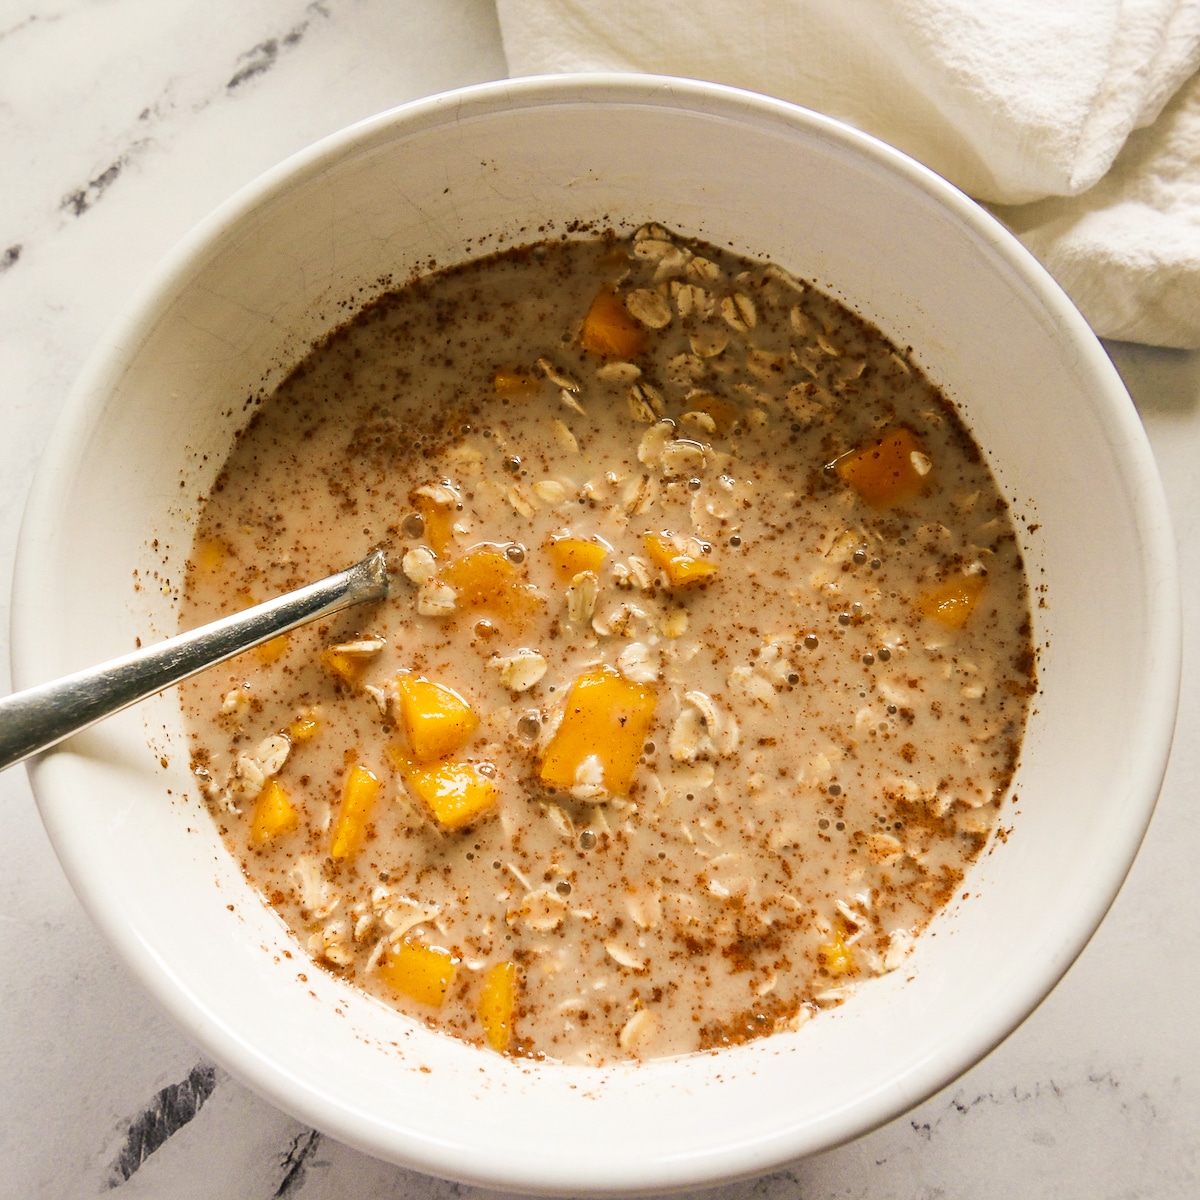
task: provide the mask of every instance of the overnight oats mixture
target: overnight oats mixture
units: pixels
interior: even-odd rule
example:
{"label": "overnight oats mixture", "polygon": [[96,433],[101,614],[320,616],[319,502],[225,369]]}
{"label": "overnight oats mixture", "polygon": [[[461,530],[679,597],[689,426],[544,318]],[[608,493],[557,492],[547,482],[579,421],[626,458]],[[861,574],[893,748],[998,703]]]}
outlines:
{"label": "overnight oats mixture", "polygon": [[551,240],[428,276],[378,300],[318,346],[257,411],[207,499],[188,571],[185,628],[336,572],[382,545],[394,571],[391,598],[275,640],[184,686],[195,772],[229,849],[316,963],[428,1025],[509,1054],[587,1065],[713,1049],[799,1025],[871,978],[902,966],[917,934],[963,885],[964,871],[985,846],[1013,772],[1035,679],[1026,582],[1008,508],[950,403],[877,330],[787,273],[647,225],[631,237]]}

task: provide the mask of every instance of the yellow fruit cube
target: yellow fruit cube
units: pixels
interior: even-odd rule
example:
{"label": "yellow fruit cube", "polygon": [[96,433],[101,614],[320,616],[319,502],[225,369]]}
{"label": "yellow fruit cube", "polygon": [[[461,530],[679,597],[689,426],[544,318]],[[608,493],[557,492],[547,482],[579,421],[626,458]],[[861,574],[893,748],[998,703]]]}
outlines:
{"label": "yellow fruit cube", "polygon": [[342,801],[333,831],[330,848],[331,857],[339,861],[353,857],[359,850],[365,837],[372,811],[380,789],[380,781],[371,771],[359,764],[355,764],[349,769],[344,783]]}
{"label": "yellow fruit cube", "polygon": [[321,651],[320,660],[323,666],[331,673],[351,687],[357,687],[366,668],[367,660],[359,656],[353,656],[341,653],[330,646]]}
{"label": "yellow fruit cube", "polygon": [[[269,665],[279,659],[287,650],[290,638],[289,634],[283,634],[257,646],[250,652],[264,665]],[[242,609],[251,608],[261,602],[257,596],[246,588],[238,592],[238,596]]]}
{"label": "yellow fruit cube", "polygon": [[498,1052],[504,1052],[510,1044],[513,1030],[513,1016],[515,1004],[517,971],[515,961],[504,961],[491,966],[485,975],[477,1009],[489,1045]]}
{"label": "yellow fruit cube", "polygon": [[445,949],[428,946],[416,941],[406,941],[383,956],[378,965],[379,974],[393,989],[420,1003],[435,1007],[441,1006],[455,977],[456,965],[453,955]]}
{"label": "yellow fruit cube", "polygon": [[583,322],[580,339],[586,349],[604,357],[623,359],[633,359],[645,349],[647,338],[646,331],[631,315],[612,289],[606,285],[598,291]]}
{"label": "yellow fruit cube", "polygon": [[821,966],[830,974],[836,976],[854,973],[856,969],[854,961],[852,947],[845,944],[842,933],[839,929],[835,934],[833,941],[818,946],[818,959]]}
{"label": "yellow fruit cube", "polygon": [[291,635],[283,634],[257,646],[254,650],[255,655],[263,665],[269,665],[279,659],[287,650]]}
{"label": "yellow fruit cube", "polygon": [[567,697],[563,718],[542,757],[539,772],[542,782],[569,789],[580,782],[593,782],[587,766],[590,758],[599,769],[599,784],[611,795],[623,796],[627,793],[654,716],[656,693],[651,687],[627,680],[611,667],[602,666],[577,677]]}
{"label": "yellow fruit cube", "polygon": [[320,721],[317,709],[311,709],[301,712],[290,724],[286,733],[293,744],[301,744],[313,739],[320,727]]}
{"label": "yellow fruit cube", "polygon": [[716,427],[715,432],[721,436],[726,435],[741,416],[739,409],[721,397],[708,393],[697,395],[689,395],[686,402],[688,409],[705,413],[711,417]]}
{"label": "yellow fruit cube", "polygon": [[552,565],[561,579],[569,583],[577,574],[588,572],[597,575],[610,547],[598,541],[562,536],[553,538],[549,544],[549,553]]}
{"label": "yellow fruit cube", "polygon": [[415,498],[415,505],[422,516],[424,523],[424,538],[436,556],[442,557],[453,538],[453,528],[456,506],[452,504],[439,504],[433,497],[418,494]]}
{"label": "yellow fruit cube", "polygon": [[681,552],[669,535],[646,534],[643,541],[653,562],[664,571],[670,586],[687,586],[707,581],[718,573],[719,566],[706,559]]}
{"label": "yellow fruit cube", "polygon": [[923,614],[950,629],[958,630],[963,628],[973,612],[986,584],[985,576],[976,574],[955,577],[924,592],[918,597],[917,607]]}
{"label": "yellow fruit cube", "polygon": [[514,367],[501,367],[494,373],[493,384],[497,395],[521,397],[534,395],[540,390],[541,384],[539,379]]}
{"label": "yellow fruit cube", "polygon": [[884,507],[896,504],[917,494],[929,483],[933,465],[912,430],[902,427],[872,438],[836,461],[835,468],[837,475],[854,489],[865,503],[875,507]]}
{"label": "yellow fruit cube", "polygon": [[250,832],[251,842],[258,846],[264,845],[285,833],[294,831],[299,826],[299,817],[286,792],[277,779],[271,778],[259,794],[251,820]]}
{"label": "yellow fruit cube", "polygon": [[421,764],[448,757],[458,751],[467,743],[478,724],[478,717],[465,700],[450,688],[422,678],[402,673],[396,680],[401,718],[413,760]]}
{"label": "yellow fruit cube", "polygon": [[506,556],[501,547],[485,543],[449,563],[440,573],[439,578],[456,590],[458,607],[485,610],[510,621],[519,628],[537,609],[542,600],[535,588],[524,581],[521,570]]}
{"label": "yellow fruit cube", "polygon": [[192,563],[196,572],[211,575],[219,571],[224,565],[231,552],[229,545],[221,538],[208,538],[196,542],[193,549]]}
{"label": "yellow fruit cube", "polygon": [[405,772],[406,782],[425,805],[441,827],[449,831],[458,830],[470,824],[494,805],[497,798],[496,788],[492,781],[475,763],[449,761],[430,767],[410,766]]}

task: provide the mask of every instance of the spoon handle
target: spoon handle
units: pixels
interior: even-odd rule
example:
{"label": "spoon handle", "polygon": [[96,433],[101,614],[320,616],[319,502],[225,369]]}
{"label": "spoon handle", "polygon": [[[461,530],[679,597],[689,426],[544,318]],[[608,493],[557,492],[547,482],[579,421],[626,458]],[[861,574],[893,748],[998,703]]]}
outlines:
{"label": "spoon handle", "polygon": [[384,553],[378,549],[355,566],[310,585],[103,664],[0,699],[0,771],[121,710],[225,660],[309,622],[357,604],[386,598],[389,584]]}

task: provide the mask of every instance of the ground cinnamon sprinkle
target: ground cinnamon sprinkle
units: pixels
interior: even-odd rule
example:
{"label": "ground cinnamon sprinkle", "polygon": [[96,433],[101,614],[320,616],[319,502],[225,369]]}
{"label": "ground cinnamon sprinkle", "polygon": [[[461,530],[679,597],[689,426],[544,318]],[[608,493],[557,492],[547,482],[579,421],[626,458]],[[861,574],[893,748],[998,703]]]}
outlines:
{"label": "ground cinnamon sprinkle", "polygon": [[184,688],[196,773],[233,853],[316,962],[423,1022],[506,1053],[584,1064],[712,1049],[794,1027],[905,960],[914,937],[955,893],[989,835],[1014,768],[1034,680],[1026,580],[1006,505],[954,410],[907,357],[845,308],[778,269],[648,226],[632,237],[548,242],[433,275],[376,302],[317,347],[254,416],[206,503],[190,565],[183,619],[188,626],[337,570],[381,544],[398,570],[391,600],[264,646]]}

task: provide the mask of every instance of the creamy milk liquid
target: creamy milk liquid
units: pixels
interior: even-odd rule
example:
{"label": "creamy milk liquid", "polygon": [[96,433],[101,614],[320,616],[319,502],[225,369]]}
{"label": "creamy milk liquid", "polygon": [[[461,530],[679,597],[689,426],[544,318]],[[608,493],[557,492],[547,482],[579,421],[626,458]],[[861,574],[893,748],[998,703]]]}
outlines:
{"label": "creamy milk liquid", "polygon": [[[188,575],[184,628],[342,569],[381,544],[396,571],[390,600],[293,633],[184,686],[196,771],[228,847],[316,962],[423,1022],[506,1052],[585,1064],[699,1051],[794,1027],[884,971],[903,967],[913,938],[963,885],[964,871],[985,845],[1014,768],[1034,679],[1026,579],[1007,506],[953,408],[888,341],[841,306],[776,269],[647,226],[635,238],[548,242],[428,277],[375,303],[318,347],[256,413],[206,503]],[[474,725],[445,753],[417,764],[396,679],[450,688]],[[913,484],[899,499],[871,498],[842,463],[895,431]],[[463,825],[439,824],[417,785],[449,763],[487,804]],[[626,315],[625,344],[601,346],[580,326],[604,286]],[[355,845],[338,839],[349,774],[378,783]],[[632,727],[606,705],[613,694],[645,715],[626,782],[604,756]],[[430,991],[402,983],[402,946],[446,967]],[[288,805],[274,833],[252,825],[269,785]],[[604,717],[570,715],[580,677],[595,681]],[[464,560],[492,571],[487,586],[465,582]]]}

